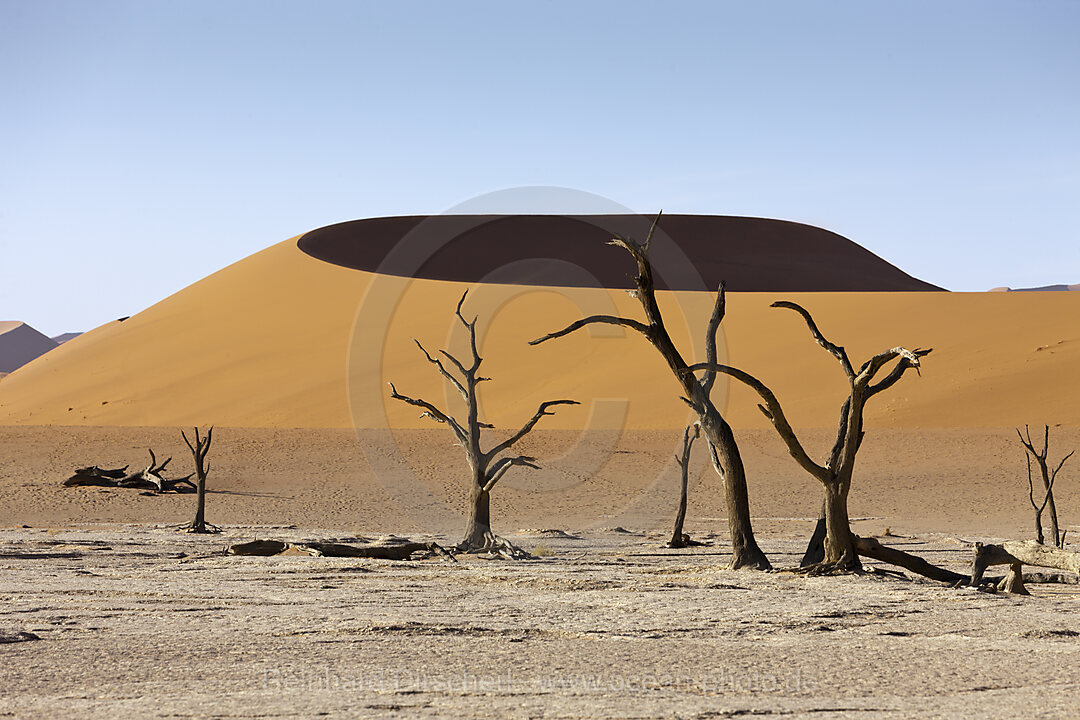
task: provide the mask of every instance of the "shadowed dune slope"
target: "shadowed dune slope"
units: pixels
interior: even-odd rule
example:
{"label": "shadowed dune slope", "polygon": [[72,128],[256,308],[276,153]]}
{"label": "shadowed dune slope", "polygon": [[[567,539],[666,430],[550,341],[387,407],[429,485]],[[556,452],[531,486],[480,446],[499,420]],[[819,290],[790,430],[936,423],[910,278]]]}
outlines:
{"label": "shadowed dune slope", "polygon": [[[641,239],[647,237],[653,218],[636,215],[446,215],[374,218],[336,224],[307,233],[300,241],[300,248],[312,256],[344,267],[398,276],[455,281],[579,287],[632,288],[632,277],[623,264],[614,261],[605,243],[615,234]],[[912,277],[853,242],[827,230],[788,221],[728,216],[664,215],[652,240],[651,258],[656,270],[658,289],[685,290],[715,289],[723,280],[731,291],[928,291],[941,289]]]}
{"label": "shadowed dune slope", "polygon": [[0,322],[0,373],[9,373],[58,346],[57,343],[23,322],[15,321]]}
{"label": "shadowed dune slope", "polygon": [[[310,257],[292,239],[273,246],[200,281],[126,321],[107,324],[70,341],[16,371],[0,382],[0,424],[115,425],[168,426],[198,424],[261,427],[431,427],[416,411],[387,399],[387,380],[408,394],[455,406],[445,387],[410,339],[461,352],[464,335],[451,316],[462,291],[471,288],[464,312],[478,315],[485,374],[495,379],[483,385],[483,413],[499,428],[519,425],[542,400],[567,396],[584,402],[545,419],[544,428],[680,428],[688,418],[675,381],[650,345],[613,327],[599,328],[533,348],[526,343],[585,314],[617,313],[640,318],[638,304],[622,290],[584,287],[560,288],[402,278],[344,268]],[[919,378],[913,374],[871,403],[868,421],[878,427],[1007,426],[1023,422],[1080,425],[1080,410],[1068,388],[1080,367],[1080,293],[862,293],[732,292],[723,329],[722,357],[771,384],[797,427],[833,427],[847,384],[835,360],[813,343],[797,315],[768,305],[780,297],[804,303],[830,338],[847,347],[855,363],[892,346],[935,347]],[[713,299],[709,292],[676,291],[658,294],[673,334],[690,355],[702,358],[702,333]],[[765,426],[750,393],[718,384],[717,391],[735,426]],[[622,274],[632,272],[625,252],[604,245],[607,261]]]}

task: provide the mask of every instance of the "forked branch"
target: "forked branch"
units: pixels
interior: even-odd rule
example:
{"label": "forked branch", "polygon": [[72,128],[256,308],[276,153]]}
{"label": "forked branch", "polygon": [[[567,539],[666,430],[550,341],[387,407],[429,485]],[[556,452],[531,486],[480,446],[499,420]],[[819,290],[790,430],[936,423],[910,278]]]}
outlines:
{"label": "forked branch", "polygon": [[464,443],[467,442],[467,434],[458,421],[451,416],[425,400],[410,397],[399,393],[392,382],[388,382],[391,392],[391,397],[413,406],[421,408],[425,411],[420,417],[430,417],[437,422],[444,423],[450,426],[454,431],[460,442]]}
{"label": "forked branch", "polygon": [[[721,280],[718,290],[712,313],[706,329],[706,363],[713,364],[718,363],[717,340],[717,334],[726,312],[726,284]],[[710,397],[717,373],[709,369],[701,379],[702,388],[706,397]]]}
{"label": "forked branch", "polygon": [[492,448],[487,454],[489,459],[493,459],[498,455],[507,450],[519,441],[530,432],[531,432],[541,418],[545,416],[555,415],[547,410],[552,407],[562,405],[579,405],[579,401],[564,399],[559,400],[547,401],[542,403],[532,418],[521,427],[516,433],[506,440]]}

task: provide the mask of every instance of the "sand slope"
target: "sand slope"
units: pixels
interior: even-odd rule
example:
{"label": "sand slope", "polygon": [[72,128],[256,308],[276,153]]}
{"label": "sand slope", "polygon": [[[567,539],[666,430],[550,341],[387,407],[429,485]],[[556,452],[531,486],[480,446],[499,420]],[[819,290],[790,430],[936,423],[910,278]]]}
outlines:
{"label": "sand slope", "polygon": [[58,346],[57,343],[23,322],[15,321],[0,322],[0,374],[9,373]]}
{"label": "sand slope", "polygon": [[[210,424],[257,427],[423,427],[412,408],[388,406],[385,382],[392,379],[402,391],[440,401],[446,391],[410,340],[459,349],[464,336],[452,320],[452,309],[465,288],[473,287],[465,312],[479,315],[486,372],[497,380],[484,386],[484,411],[499,428],[519,424],[540,400],[568,396],[586,403],[546,419],[546,427],[677,427],[688,419],[675,383],[651,346],[616,329],[599,330],[533,348],[526,342],[586,314],[616,312],[639,317],[637,304],[622,290],[457,283],[376,275],[321,262],[300,251],[295,240],[285,241],[221,271],[125,321],[114,322],[77,337],[5,378],[0,386],[0,424],[161,425]],[[856,362],[895,345],[935,347],[920,377],[912,375],[870,407],[870,418],[878,427],[1007,426],[1023,422],[1080,425],[1080,408],[1067,390],[1080,365],[1080,293],[910,293],[731,293],[724,328],[727,359],[771,384],[797,426],[833,427],[846,383],[835,361],[811,341],[805,327],[792,312],[767,307],[776,298],[794,299],[810,309],[829,338],[847,347]],[[662,292],[661,297],[674,336],[701,358],[701,333],[713,299],[705,292]],[[749,394],[737,388],[730,396],[730,415],[736,425],[763,426]],[[619,249],[609,248],[612,263],[630,263]]]}

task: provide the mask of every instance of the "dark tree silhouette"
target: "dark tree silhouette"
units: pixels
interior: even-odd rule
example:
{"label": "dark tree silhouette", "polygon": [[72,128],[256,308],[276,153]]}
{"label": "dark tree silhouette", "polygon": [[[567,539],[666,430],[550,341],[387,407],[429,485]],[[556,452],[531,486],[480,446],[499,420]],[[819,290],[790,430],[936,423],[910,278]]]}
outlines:
{"label": "dark tree silhouette", "polygon": [[[849,382],[849,394],[841,408],[836,439],[825,463],[819,464],[810,458],[786,418],[779,402],[771,390],[754,377],[736,368],[706,363],[690,366],[689,371],[719,372],[732,377],[755,390],[764,402],[758,407],[770,421],[798,464],[822,484],[824,491],[822,514],[803,563],[815,572],[855,570],[861,566],[855,536],[850,529],[847,501],[857,453],[864,437],[863,418],[865,405],[872,397],[894,385],[911,368],[918,370],[921,358],[930,353],[931,349],[909,351],[899,346],[880,353],[867,360],[856,372],[844,348],[831,343],[822,334],[808,311],[794,302],[778,301],[770,306],[794,310],[804,319],[815,341],[838,360]],[[894,360],[892,368],[884,377],[876,378]],[[821,550],[815,547],[823,539]]]}
{"label": "dark tree silhouette", "polygon": [[197,482],[197,505],[195,517],[191,524],[186,527],[189,532],[202,534],[216,532],[220,529],[207,523],[205,519],[205,501],[206,481],[210,466],[205,460],[211,446],[214,427],[210,427],[205,436],[201,438],[199,427],[194,427],[194,444],[188,437],[185,432],[181,430],[182,436],[192,454],[196,470]]}
{"label": "dark tree silhouette", "polygon": [[693,443],[700,436],[700,425],[696,423],[685,428],[683,439],[683,447],[681,455],[674,457],[679,466],[681,473],[681,482],[680,497],[673,530],[672,536],[667,546],[673,548],[683,548],[690,544],[690,539],[688,535],[684,534],[683,529],[687,507],[689,468]]}
{"label": "dark tree silhouette", "polygon": [[423,409],[422,416],[449,425],[464,451],[471,471],[469,512],[465,533],[457,549],[469,552],[505,549],[509,544],[497,538],[491,530],[490,509],[490,492],[508,470],[516,466],[538,469],[535,457],[510,454],[511,449],[534,428],[542,417],[555,414],[549,410],[558,405],[578,405],[575,400],[556,400],[543,402],[531,419],[512,435],[485,451],[481,444],[482,429],[493,429],[492,425],[479,420],[477,387],[480,383],[492,379],[478,374],[482,359],[477,350],[476,337],[476,318],[468,322],[462,314],[462,307],[467,295],[467,291],[458,302],[455,315],[468,332],[471,360],[468,366],[446,350],[438,352],[458,374],[449,371],[440,358],[430,354],[418,340],[414,340],[424,356],[459,393],[466,404],[466,420],[462,422],[423,399],[409,397],[398,392],[393,383],[389,383],[392,398]]}
{"label": "dark tree silhouette", "polygon": [[[1065,532],[1059,530],[1057,511],[1053,493],[1053,487],[1058,473],[1065,463],[1076,451],[1071,452],[1062,459],[1055,469],[1050,469],[1047,462],[1049,426],[1044,424],[1044,438],[1041,452],[1036,449],[1032,440],[1029,427],[1025,425],[1025,434],[1021,434],[1018,427],[1017,432],[1026,451],[1027,477],[1029,488],[1029,498],[1034,511],[1036,539],[1039,544],[1043,544],[1045,540],[1042,523],[1042,513],[1049,508],[1050,533],[1052,544],[1059,548],[1064,548]],[[1031,463],[1033,457],[1039,466],[1042,483],[1043,499],[1041,503],[1036,502],[1034,485],[1032,480]]]}
{"label": "dark tree silhouette", "polygon": [[[649,257],[650,244],[661,216],[657,214],[643,243],[617,235],[609,243],[622,248],[631,255],[637,266],[634,296],[641,303],[647,322],[617,316],[597,315],[578,320],[563,329],[532,341],[534,345],[567,335],[588,325],[599,324],[619,325],[640,333],[653,345],[666,361],[683,389],[683,400],[697,413],[702,431],[708,442],[714,467],[724,480],[725,497],[732,547],[731,568],[770,569],[770,563],[756,543],[751,522],[744,464],[731,428],[709,397],[716,374],[708,370],[701,381],[686,371],[688,366],[666,329],[663,318],[655,297],[653,273]],[[706,332],[706,355],[709,363],[717,363],[716,334],[725,312],[725,292],[721,284]]]}

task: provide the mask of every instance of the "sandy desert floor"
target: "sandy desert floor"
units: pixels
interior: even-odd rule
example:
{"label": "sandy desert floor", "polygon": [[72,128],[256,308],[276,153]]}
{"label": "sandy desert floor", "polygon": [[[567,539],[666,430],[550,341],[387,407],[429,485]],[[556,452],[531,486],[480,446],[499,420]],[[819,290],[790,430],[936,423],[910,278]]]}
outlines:
{"label": "sandy desert floor", "polygon": [[[76,465],[145,465],[150,445],[178,476],[191,462],[175,428],[0,427],[0,633],[10,640],[29,632],[40,639],[0,644],[0,717],[472,717],[701,718],[770,715],[821,717],[1071,717],[1080,687],[1080,595],[1074,586],[1042,587],[1028,600],[885,576],[821,578],[724,570],[728,545],[719,481],[696,457],[687,530],[711,545],[683,552],[663,549],[676,498],[675,432],[636,430],[619,434],[537,431],[523,448],[544,458],[544,471],[507,477],[493,495],[495,530],[542,557],[529,563],[486,560],[393,562],[306,557],[239,558],[221,554],[227,543],[252,539],[375,539],[388,533],[451,543],[462,527],[462,462],[444,430],[375,431],[218,429],[212,453],[208,520],[226,527],[223,535],[194,537],[172,529],[193,515],[193,496],[59,486]],[[1022,456],[1012,428],[870,431],[850,501],[855,530],[914,553],[964,572],[973,540],[1032,536]],[[768,430],[740,431],[759,541],[777,567],[796,566],[817,505],[818,493]],[[1080,532],[1080,486],[1068,464],[1060,477],[1058,503],[1064,527]],[[1080,427],[1054,428],[1051,456],[1080,445]],[[808,430],[807,445],[825,447],[831,431]]]}
{"label": "sandy desert floor", "polygon": [[[159,525],[118,525],[56,529],[11,529],[0,532],[0,626],[8,640],[27,632],[40,639],[3,644],[1,714],[23,718],[86,717],[255,717],[710,718],[764,716],[867,718],[954,717],[1073,717],[1080,686],[1080,593],[1042,590],[1026,599],[876,575],[830,578],[723,570],[723,543],[690,551],[662,550],[660,536],[604,530],[563,535],[540,532],[513,533],[514,541],[543,553],[538,561],[512,562],[477,559],[398,562],[292,556],[245,558],[221,555],[225,543],[250,537],[359,539],[326,531],[237,526],[216,537],[191,537]],[[969,551],[943,535],[926,535],[892,542],[961,571]],[[766,533],[762,538],[780,565],[796,564],[801,544]]]}

